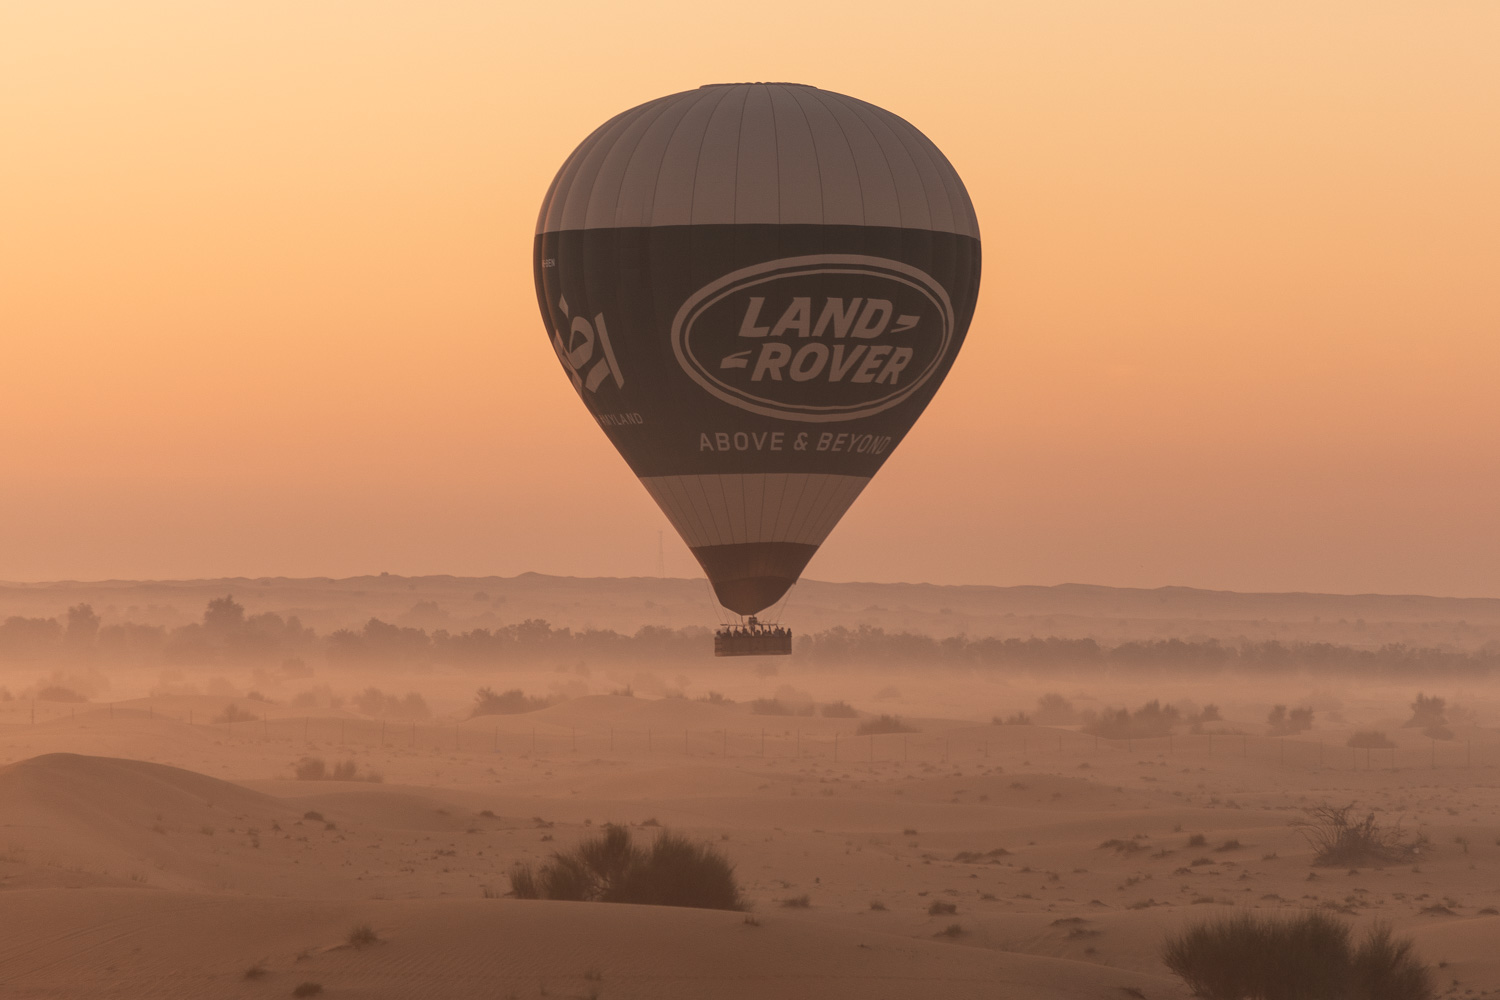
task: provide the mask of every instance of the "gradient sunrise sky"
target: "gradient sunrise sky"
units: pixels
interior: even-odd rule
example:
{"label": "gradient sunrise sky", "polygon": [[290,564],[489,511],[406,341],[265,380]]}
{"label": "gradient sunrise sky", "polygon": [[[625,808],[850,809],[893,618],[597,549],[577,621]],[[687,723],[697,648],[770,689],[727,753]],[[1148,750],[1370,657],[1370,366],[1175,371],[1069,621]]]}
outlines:
{"label": "gradient sunrise sky", "polygon": [[24,0],[0,9],[0,580],[393,573],[654,575],[661,530],[669,575],[696,574],[696,564],[581,406],[547,345],[533,295],[530,258],[536,211],[553,173],[576,143],[611,114],[665,93],[731,80],[796,80],[860,97],[907,117],[943,148],[967,182],[983,228],[986,278],[969,342],[935,403],[808,568],[815,579],[1157,586],[1500,595],[1500,5],[1492,2],[1133,2],[704,4]]}

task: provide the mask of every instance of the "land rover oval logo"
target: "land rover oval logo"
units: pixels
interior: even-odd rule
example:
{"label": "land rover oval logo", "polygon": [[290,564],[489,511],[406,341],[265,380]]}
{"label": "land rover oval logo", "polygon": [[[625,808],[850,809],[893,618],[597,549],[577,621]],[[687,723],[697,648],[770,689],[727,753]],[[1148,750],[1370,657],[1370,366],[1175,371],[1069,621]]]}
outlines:
{"label": "land rover oval logo", "polygon": [[737,407],[764,415],[814,422],[849,420],[868,416],[895,406],[919,389],[939,368],[953,341],[953,310],[945,289],[923,271],[894,260],[856,255],[818,255],[779,259],[735,271],[705,286],[686,300],[672,322],[673,349],[685,372],[711,394]]}

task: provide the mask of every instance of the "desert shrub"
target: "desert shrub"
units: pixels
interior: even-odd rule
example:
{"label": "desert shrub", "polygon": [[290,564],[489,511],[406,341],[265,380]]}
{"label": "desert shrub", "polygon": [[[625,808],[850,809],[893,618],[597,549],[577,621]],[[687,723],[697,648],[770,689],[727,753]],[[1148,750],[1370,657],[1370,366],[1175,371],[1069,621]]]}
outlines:
{"label": "desert shrub", "polygon": [[824,704],[821,708],[821,713],[824,717],[835,718],[858,718],[858,711],[846,702],[841,700]]}
{"label": "desert shrub", "polygon": [[519,714],[534,711],[548,707],[553,703],[551,699],[526,696],[520,689],[512,689],[498,694],[488,687],[481,687],[476,693],[474,706],[471,712],[471,717],[494,715]]}
{"label": "desert shrub", "polygon": [[1311,729],[1313,724],[1313,710],[1307,707],[1295,708],[1289,711],[1285,705],[1278,704],[1268,713],[1267,721],[1271,735],[1281,736],[1297,734]]}
{"label": "desert shrub", "polygon": [[1033,718],[1024,711],[1019,711],[1007,717],[995,716],[992,720],[993,724],[998,725],[1031,725],[1033,722]]}
{"label": "desert shrub", "polygon": [[382,782],[383,778],[380,774],[373,772],[360,773],[357,763],[353,760],[345,760],[335,764],[327,776],[330,780],[343,781],[362,781],[374,783]]}
{"label": "desert shrub", "polygon": [[39,687],[34,696],[36,700],[54,702],[81,703],[88,701],[87,697],[70,688],[57,684],[50,684]]}
{"label": "desert shrub", "polygon": [[1378,821],[1374,812],[1369,812],[1362,820],[1352,817],[1353,803],[1337,807],[1326,803],[1307,810],[1307,818],[1295,826],[1315,851],[1314,865],[1329,867],[1350,867],[1402,862],[1415,858],[1427,844],[1426,836],[1406,834],[1399,823],[1387,826]]}
{"label": "desert shrub", "polygon": [[780,905],[787,908],[811,908],[810,896],[805,894],[800,896],[786,898],[781,901]]}
{"label": "desert shrub", "polygon": [[750,709],[752,714],[781,716],[794,714],[793,709],[787,704],[776,698],[761,698],[750,701]]}
{"label": "desert shrub", "polygon": [[956,904],[939,900],[935,900],[929,905],[928,914],[933,916],[942,915],[949,915],[956,914],[957,910]]}
{"label": "desert shrub", "polygon": [[1105,841],[1099,845],[1099,849],[1114,849],[1117,853],[1126,854],[1137,853],[1146,849],[1146,845],[1136,840],[1127,840],[1114,838]]}
{"label": "desert shrub", "polygon": [[1176,724],[1181,721],[1180,713],[1173,705],[1162,706],[1159,700],[1154,699],[1132,712],[1126,709],[1108,710],[1084,724],[1084,731],[1092,735],[1109,739],[1150,738],[1169,735]]}
{"label": "desert shrub", "polygon": [[295,987],[292,993],[293,997],[306,997],[313,996],[323,993],[323,986],[317,982],[308,982],[304,982]]}
{"label": "desert shrub", "polygon": [[1352,748],[1377,749],[1387,749],[1394,748],[1395,744],[1382,731],[1374,730],[1355,731],[1347,740],[1346,745]]}
{"label": "desert shrub", "polygon": [[907,733],[918,732],[916,728],[907,724],[898,716],[883,714],[877,717],[865,720],[858,725],[856,731],[857,735],[871,735],[897,733]]}
{"label": "desert shrub", "polygon": [[1196,721],[1200,723],[1222,721],[1222,716],[1219,707],[1215,704],[1209,703],[1204,705],[1198,714]]}
{"label": "desert shrub", "polygon": [[610,902],[736,910],[745,908],[731,862],[714,847],[665,830],[646,848],[635,844],[631,830],[611,823],[599,835],[585,839],[569,852],[555,852],[550,861],[537,868],[521,863],[510,872],[512,893],[520,898]]}
{"label": "desert shrub", "polygon": [[403,697],[399,697],[393,693],[386,693],[375,687],[370,687],[353,698],[354,708],[364,715],[412,720],[427,719],[431,713],[422,695],[417,692],[409,692]]}
{"label": "desert shrub", "polygon": [[351,931],[347,939],[348,944],[357,949],[378,943],[380,940],[370,925],[362,923],[355,926]]}
{"label": "desert shrub", "polygon": [[323,780],[327,779],[328,771],[326,761],[319,757],[306,756],[299,760],[294,766],[294,772],[297,780],[304,780],[308,781]]}
{"label": "desert shrub", "polygon": [[1045,694],[1038,699],[1035,715],[1036,722],[1046,725],[1069,725],[1077,722],[1079,714],[1071,701],[1058,693],[1053,692]]}
{"label": "desert shrub", "polygon": [[214,723],[233,723],[253,721],[257,721],[257,716],[239,707],[235,702],[229,702],[223,711],[213,718]]}
{"label": "desert shrub", "polygon": [[1307,913],[1290,919],[1244,914],[1202,922],[1167,940],[1162,951],[1163,962],[1199,997],[1209,1000],[1428,1000],[1432,995],[1429,970],[1415,956],[1410,941],[1393,942],[1388,929],[1376,926],[1358,948],[1352,948],[1350,926],[1324,913]]}
{"label": "desert shrub", "polygon": [[1447,722],[1445,698],[1435,696],[1429,696],[1419,693],[1411,704],[1412,718],[1402,725],[1408,728],[1425,728],[1437,726],[1445,726]]}
{"label": "desert shrub", "polygon": [[268,971],[264,962],[256,962],[246,969],[243,977],[247,980],[256,980],[264,977]]}

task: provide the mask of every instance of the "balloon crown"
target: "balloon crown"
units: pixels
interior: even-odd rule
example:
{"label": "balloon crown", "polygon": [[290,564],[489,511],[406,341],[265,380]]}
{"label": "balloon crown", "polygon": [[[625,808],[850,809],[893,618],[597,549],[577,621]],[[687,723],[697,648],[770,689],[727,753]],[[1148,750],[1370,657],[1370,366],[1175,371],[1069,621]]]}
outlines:
{"label": "balloon crown", "polygon": [[717,87],[754,85],[755,86],[787,86],[808,87],[812,89],[818,89],[812,85],[783,81],[752,81],[750,82],[718,83],[701,85],[699,89],[707,89]]}

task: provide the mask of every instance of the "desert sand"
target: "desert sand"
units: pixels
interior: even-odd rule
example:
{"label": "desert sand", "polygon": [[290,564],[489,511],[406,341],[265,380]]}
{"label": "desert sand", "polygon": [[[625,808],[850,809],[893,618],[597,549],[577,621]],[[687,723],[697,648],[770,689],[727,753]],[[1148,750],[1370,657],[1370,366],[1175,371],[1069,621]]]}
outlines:
{"label": "desert sand", "polygon": [[[250,666],[218,665],[184,673],[94,664],[109,689],[78,705],[14,699],[0,704],[0,992],[5,997],[276,997],[313,982],[329,997],[1186,997],[1157,955],[1165,936],[1216,912],[1331,910],[1362,926],[1380,920],[1415,938],[1446,996],[1500,997],[1500,743],[1488,681],[1440,679],[1432,686],[1464,709],[1453,740],[1436,741],[1402,725],[1412,684],[1296,675],[1242,682],[1190,676],[985,676],[953,670],[826,670],[707,659],[701,668],[563,665],[520,671],[391,671],[373,678],[319,665],[315,677],[286,678],[249,699]],[[734,864],[751,906],[746,913],[507,898],[509,867],[570,846],[607,823],[627,824],[643,839],[666,827],[715,844]],[[1348,870],[1313,867],[1311,847],[1293,825],[1320,802],[1354,802],[1429,838],[1418,863]],[[1031,708],[1047,690],[1093,706],[1217,702],[1224,714],[1218,727],[1154,739],[1098,740],[1074,726],[996,725],[990,719]],[[418,723],[362,716],[341,699],[368,684],[425,691],[434,714]],[[469,718],[467,706],[479,684],[570,695],[536,712]],[[1266,736],[1265,708],[1273,699],[1319,705],[1315,728],[1288,739]],[[751,699],[847,700],[860,718],[754,714]],[[346,762],[381,781],[296,780],[293,768],[307,757]],[[1345,746],[1352,731],[1384,728],[1397,746],[1368,752]],[[862,720],[897,713],[915,732],[857,736]],[[48,671],[11,666],[6,681],[16,691]],[[640,679],[672,691],[617,693]],[[350,943],[362,924],[377,940]]]}

